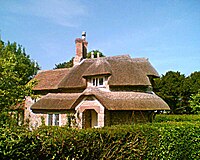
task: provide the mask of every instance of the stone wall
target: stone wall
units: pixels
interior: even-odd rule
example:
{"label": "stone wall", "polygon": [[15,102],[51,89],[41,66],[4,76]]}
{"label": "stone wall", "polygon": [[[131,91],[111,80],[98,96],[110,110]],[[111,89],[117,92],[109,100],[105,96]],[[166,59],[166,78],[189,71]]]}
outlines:
{"label": "stone wall", "polygon": [[[32,97],[27,97],[26,100],[25,104],[24,117],[24,123],[29,125],[29,128],[32,129],[39,127],[41,124],[42,126],[42,118],[44,121],[45,125],[48,125],[47,117],[48,113],[55,114],[59,114],[59,125],[62,126],[67,125],[68,121],[68,116],[72,117],[73,114],[74,116],[74,112],[70,111],[56,112],[50,112],[46,111],[45,113],[33,113],[31,109],[31,107],[35,102],[36,101],[30,98]],[[71,126],[75,125],[74,124],[73,119],[71,122]]]}
{"label": "stone wall", "polygon": [[110,111],[106,110],[105,113],[105,125],[107,126],[116,125],[131,124],[136,123],[140,123],[151,122],[153,119],[153,111]]}
{"label": "stone wall", "polygon": [[154,118],[154,113],[155,115],[154,111],[134,111],[134,116],[133,114],[134,120],[135,123],[139,123],[152,122],[152,121]]}
{"label": "stone wall", "polygon": [[36,114],[32,112],[31,107],[35,102],[36,101],[30,98],[32,97],[26,97],[25,105],[24,116],[24,123],[29,125],[30,128],[35,128],[41,125],[42,123],[42,117],[43,117],[45,121],[47,117],[45,114]]}
{"label": "stone wall", "polygon": [[110,125],[114,125],[125,124],[131,124],[132,122],[132,117],[131,119],[132,113],[132,111],[109,111],[110,113]]}

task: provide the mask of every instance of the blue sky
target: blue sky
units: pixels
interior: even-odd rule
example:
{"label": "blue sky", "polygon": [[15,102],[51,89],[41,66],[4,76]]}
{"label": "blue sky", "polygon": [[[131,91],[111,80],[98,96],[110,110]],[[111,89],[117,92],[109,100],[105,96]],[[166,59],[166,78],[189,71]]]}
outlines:
{"label": "blue sky", "polygon": [[30,55],[32,59],[36,60],[40,64],[41,68],[45,70],[54,68],[58,63],[70,60],[75,54],[75,39],[81,36],[82,31],[87,31],[87,40],[89,43],[88,50],[98,49],[107,56],[112,56],[117,55],[128,54],[132,57],[147,57],[160,74],[165,74],[168,70],[179,71],[186,75],[196,71],[200,71],[200,0],[28,0],[0,0],[0,23],[1,37],[3,41],[7,41],[16,42],[26,48],[26,53]]}

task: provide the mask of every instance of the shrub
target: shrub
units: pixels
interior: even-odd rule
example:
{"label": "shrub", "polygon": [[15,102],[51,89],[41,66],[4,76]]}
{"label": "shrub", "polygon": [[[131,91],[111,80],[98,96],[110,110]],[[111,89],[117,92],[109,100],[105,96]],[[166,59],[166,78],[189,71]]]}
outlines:
{"label": "shrub", "polygon": [[195,121],[191,122],[187,121],[179,122],[169,121],[169,122],[141,124],[133,125],[115,126],[98,129],[79,130],[66,127],[59,127],[53,126],[51,127],[43,126],[31,132],[22,127],[16,127],[10,128],[8,127],[0,128],[0,159],[84,159],[150,159],[199,159],[200,153],[200,125],[199,121]]}

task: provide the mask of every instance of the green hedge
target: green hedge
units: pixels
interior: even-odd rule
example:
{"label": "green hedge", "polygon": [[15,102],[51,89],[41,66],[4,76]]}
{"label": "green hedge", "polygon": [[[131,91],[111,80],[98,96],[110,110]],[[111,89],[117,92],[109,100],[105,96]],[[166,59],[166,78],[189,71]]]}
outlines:
{"label": "green hedge", "polygon": [[173,122],[171,121],[176,122],[200,122],[200,114],[198,115],[172,115],[162,114],[158,114],[157,116],[156,114],[155,122],[168,122],[170,121]]}
{"label": "green hedge", "polygon": [[9,127],[0,128],[0,159],[114,159],[169,159],[193,159],[199,159],[200,155],[200,122],[164,122],[166,123],[143,124],[137,125],[105,127],[106,128],[98,129],[78,130],[65,127],[48,127],[44,126],[33,131],[29,131],[21,127],[7,128]]}

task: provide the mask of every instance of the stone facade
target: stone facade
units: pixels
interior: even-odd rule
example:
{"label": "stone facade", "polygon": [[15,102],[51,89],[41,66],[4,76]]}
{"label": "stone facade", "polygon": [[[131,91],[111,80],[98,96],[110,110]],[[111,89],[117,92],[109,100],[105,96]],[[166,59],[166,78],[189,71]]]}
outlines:
{"label": "stone facade", "polygon": [[30,97],[26,97],[25,105],[25,109],[24,114],[25,123],[29,125],[30,128],[35,128],[41,125],[42,123],[42,118],[43,116],[44,120],[46,119],[46,115],[44,114],[37,114],[33,113],[30,107],[37,101],[35,100],[34,100]]}
{"label": "stone facade", "polygon": [[80,103],[79,103],[75,109],[76,111],[76,121],[79,128],[93,128],[104,127],[104,108],[98,100],[93,97],[89,99],[88,100],[86,96]]}
{"label": "stone facade", "polygon": [[[31,109],[31,106],[37,101],[35,100],[34,100],[30,97],[26,97],[25,107],[24,114],[24,122],[29,125],[29,128],[34,129],[43,124],[48,125],[48,114],[59,114],[59,126],[63,126],[68,124],[69,118],[67,117],[72,117],[74,116],[74,112],[67,111],[57,112],[47,111],[44,113],[33,113]],[[70,126],[74,126],[74,123],[72,119],[71,122]]]}

